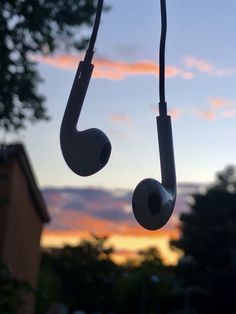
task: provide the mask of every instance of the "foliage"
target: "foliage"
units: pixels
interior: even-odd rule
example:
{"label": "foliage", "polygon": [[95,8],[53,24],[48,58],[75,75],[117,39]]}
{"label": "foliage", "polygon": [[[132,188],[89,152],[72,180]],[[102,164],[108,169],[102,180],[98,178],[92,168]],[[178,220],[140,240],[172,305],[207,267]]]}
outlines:
{"label": "foliage", "polygon": [[235,303],[236,287],[235,289],[236,271],[236,173],[236,169],[231,166],[218,173],[216,183],[207,189],[205,194],[197,194],[193,195],[193,202],[190,212],[182,214],[180,218],[181,224],[180,228],[181,232],[181,237],[177,240],[172,242],[172,246],[182,250],[184,254],[178,265],[178,273],[183,283],[183,291],[191,291],[191,297],[196,307],[204,313],[227,313]]}
{"label": "foliage", "polygon": [[172,307],[173,301],[171,293],[173,276],[173,271],[164,266],[157,249],[153,248],[149,248],[140,252],[138,259],[139,263],[128,263],[125,265],[117,265],[112,261],[111,256],[113,251],[112,247],[108,246],[106,237],[100,237],[94,236],[90,239],[82,242],[76,247],[65,246],[64,248],[55,250],[47,250],[43,255],[41,269],[39,290],[44,292],[48,297],[47,302],[42,303],[42,299],[38,304],[38,313],[44,313],[46,308],[53,303],[62,302],[72,310],[78,309],[82,309],[88,313],[96,312],[107,313],[113,312],[122,314],[143,313],[166,313],[166,310]]}
{"label": "foliage", "polygon": [[[106,247],[107,238],[94,236],[89,240],[82,241],[78,246],[73,247],[68,245],[61,249],[52,249],[43,253],[39,290],[44,292],[48,297],[48,301],[44,303],[45,308],[55,302],[62,302],[72,309],[82,308],[88,312],[99,310],[107,310],[111,307],[113,287],[117,271],[117,267],[110,257],[113,250],[112,247]],[[61,287],[55,292],[53,287],[55,285]],[[53,286],[48,285],[51,279],[54,283]],[[42,310],[42,303],[37,306]]]}
{"label": "foliage", "polygon": [[0,313],[9,314],[15,314],[19,308],[24,302],[24,298],[26,294],[33,291],[29,283],[13,278],[8,268],[4,264],[0,264]]}
{"label": "foliage", "polygon": [[153,313],[166,313],[171,310],[175,301],[172,294],[174,283],[174,274],[170,267],[165,266],[162,261],[158,250],[154,247],[150,247],[139,252],[139,256],[138,258],[139,264],[135,263],[133,265],[129,263],[120,267],[122,268],[122,272],[117,281],[115,288],[116,301],[115,308],[117,312],[121,314],[138,313],[142,314]]}
{"label": "foliage", "polygon": [[97,0],[91,0],[2,0],[0,7],[0,74],[0,128],[9,131],[14,131],[25,127],[26,121],[35,122],[39,120],[48,120],[48,116],[47,111],[44,105],[44,98],[37,90],[39,84],[42,80],[39,75],[34,62],[32,56],[38,53],[48,55],[58,50],[73,48],[78,49],[84,49],[88,39],[80,36],[78,39],[77,27],[85,25],[91,26],[96,8]]}

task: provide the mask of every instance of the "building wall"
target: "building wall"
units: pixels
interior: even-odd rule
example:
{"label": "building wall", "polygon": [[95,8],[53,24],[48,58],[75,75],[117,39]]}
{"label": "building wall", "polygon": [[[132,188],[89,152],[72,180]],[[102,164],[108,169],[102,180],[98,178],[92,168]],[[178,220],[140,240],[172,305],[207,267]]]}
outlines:
{"label": "building wall", "polygon": [[7,203],[9,198],[10,182],[9,174],[10,172],[9,170],[10,164],[4,164],[0,165],[0,259],[3,253],[3,248],[5,241],[6,226],[7,216],[8,211],[7,208]]}
{"label": "building wall", "polygon": [[[40,244],[40,240],[42,229],[42,221],[38,215],[31,198],[28,188],[26,179],[16,159],[12,160],[9,168],[10,174],[9,201],[7,205],[7,215],[5,215],[6,220],[4,242],[2,252],[2,259],[8,266],[15,278],[26,280],[30,282],[35,288],[37,283],[37,276],[39,264]],[[27,299],[26,305],[22,311],[22,313],[33,314],[33,298],[29,296]]]}

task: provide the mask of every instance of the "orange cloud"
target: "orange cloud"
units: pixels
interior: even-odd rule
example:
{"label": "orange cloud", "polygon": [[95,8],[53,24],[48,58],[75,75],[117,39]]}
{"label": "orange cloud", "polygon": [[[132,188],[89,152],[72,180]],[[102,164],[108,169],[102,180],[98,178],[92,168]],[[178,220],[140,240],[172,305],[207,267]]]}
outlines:
{"label": "orange cloud", "polygon": [[32,60],[40,63],[45,64],[52,67],[68,70],[72,70],[76,69],[80,60],[78,56],[72,55],[68,55],[60,54],[62,55],[50,56],[39,56],[41,55],[33,56],[35,55],[31,56],[31,58]]}
{"label": "orange cloud", "polygon": [[182,110],[179,108],[171,108],[169,111],[169,113],[173,119],[178,119],[180,118],[182,114]]}
{"label": "orange cloud", "polygon": [[222,98],[210,98],[209,101],[211,105],[215,108],[221,108],[227,106],[231,105],[230,104],[230,101],[226,99]]}
{"label": "orange cloud", "polygon": [[[102,58],[104,59],[94,59],[95,68],[93,73],[93,77],[98,78],[102,78],[114,80],[119,80],[123,79],[127,76],[134,75],[152,75],[157,76],[159,70],[157,64],[150,60],[144,60],[136,62],[130,63],[122,61],[115,61]],[[54,67],[62,69],[72,70],[76,69],[80,60],[79,56],[63,54],[59,55],[53,56],[31,56],[32,60]],[[179,77],[185,79],[192,79],[194,75],[192,72],[186,71],[174,66],[166,66],[166,76],[170,78]]]}
{"label": "orange cloud", "polygon": [[[172,226],[171,223],[166,227],[153,233],[140,227],[136,222],[120,221],[118,224],[116,221],[112,221],[101,219],[73,210],[68,209],[63,213],[57,216],[57,220],[61,223],[58,229],[56,225],[53,229],[45,229],[44,233],[45,235],[62,236],[78,237],[85,234],[85,230],[87,234],[95,233],[94,232],[96,229],[96,234],[105,235],[103,234],[110,235],[137,236],[154,236],[161,235],[176,236],[178,233],[176,226]],[[60,228],[61,225],[64,228]]]}

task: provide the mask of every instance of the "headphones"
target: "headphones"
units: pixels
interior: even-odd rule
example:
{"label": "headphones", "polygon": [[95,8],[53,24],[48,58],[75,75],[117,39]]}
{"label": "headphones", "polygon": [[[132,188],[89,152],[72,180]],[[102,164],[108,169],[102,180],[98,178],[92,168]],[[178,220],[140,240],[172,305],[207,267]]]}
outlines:
{"label": "headphones", "polygon": [[[160,96],[159,109],[159,116],[156,117],[161,168],[162,184],[154,179],[150,178],[142,180],[136,187],[133,194],[132,204],[134,215],[140,225],[149,230],[154,230],[159,229],[167,223],[173,211],[176,198],[176,180],[174,154],[171,123],[171,118],[167,113],[167,105],[165,99],[165,47],[167,23],[166,10],[166,0],[160,0],[161,8],[161,33],[159,63],[159,92]],[[94,47],[100,22],[103,5],[103,0],[98,0],[97,10],[91,37],[84,59],[79,64],[66,107],[61,126],[60,135],[60,143],[63,156],[69,168],[78,175],[83,176],[89,176],[97,172],[105,166],[109,159],[111,152],[111,144],[107,136],[100,130],[96,128],[92,128],[81,131],[77,130],[77,124],[92,74],[94,66],[91,62],[94,54]]]}

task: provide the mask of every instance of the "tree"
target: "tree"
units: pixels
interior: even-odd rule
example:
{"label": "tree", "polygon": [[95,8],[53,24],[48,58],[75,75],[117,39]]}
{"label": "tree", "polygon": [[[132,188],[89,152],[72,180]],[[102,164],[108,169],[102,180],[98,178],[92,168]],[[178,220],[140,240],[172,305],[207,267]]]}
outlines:
{"label": "tree", "polygon": [[61,249],[50,249],[44,250],[41,266],[39,284],[38,288],[40,297],[37,304],[37,313],[42,314],[53,303],[62,303],[69,307],[71,311],[80,309],[90,313],[98,312],[103,314],[108,313],[126,314],[130,313],[149,314],[153,313],[166,314],[175,308],[176,303],[176,299],[173,294],[173,290],[175,282],[173,267],[169,267],[164,265],[157,249],[153,247],[148,248],[139,252],[137,258],[132,262],[120,265],[115,264],[110,257],[114,249],[107,244],[107,237],[92,236],[89,240],[82,241],[79,245],[74,247],[66,246]]}
{"label": "tree", "polygon": [[5,264],[1,263],[0,264],[0,313],[9,314],[15,314],[24,303],[26,295],[29,293],[33,293],[33,290],[31,286],[28,282],[22,280],[14,279],[8,268]]}
{"label": "tree", "polygon": [[128,314],[129,313],[137,313],[141,314],[152,313],[158,313],[163,314],[169,312],[173,309],[174,300],[172,297],[173,277],[172,270],[163,264],[159,251],[154,247],[149,247],[138,252],[138,258],[132,263],[122,266],[123,270],[117,281],[115,292],[116,300],[116,313]]}
{"label": "tree", "polygon": [[198,309],[205,313],[227,313],[235,304],[235,300],[236,290],[235,286],[236,276],[236,170],[232,165],[217,174],[216,184],[208,188],[204,194],[194,194],[190,213],[185,213],[180,216],[180,228],[181,234],[179,239],[171,242],[172,246],[182,250],[183,256],[178,265],[178,273],[179,277],[182,281],[182,288]]}
{"label": "tree", "polygon": [[[117,267],[110,256],[113,251],[112,247],[107,245],[107,237],[92,236],[89,240],[84,240],[77,246],[72,247],[68,245],[61,249],[53,249],[43,252],[38,291],[43,291],[50,298],[47,300],[39,300],[37,307],[39,313],[43,313],[50,303],[58,302],[66,304],[71,310],[82,309],[88,313],[98,311],[108,312],[112,310],[113,287],[116,280]],[[56,292],[53,288],[57,286]]]}
{"label": "tree", "polygon": [[45,98],[37,90],[39,84],[42,80],[40,77],[36,67],[36,63],[31,59],[33,55],[39,53],[46,55],[52,54],[58,49],[84,49],[88,39],[83,37],[78,38],[77,29],[78,26],[86,25],[91,26],[96,8],[97,0],[2,0],[0,6],[0,98],[0,128],[6,131],[15,131],[26,127],[26,121],[35,122],[39,120],[48,120],[49,118],[44,103]]}

